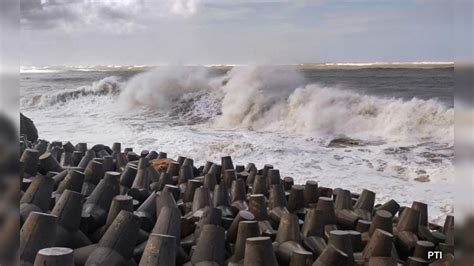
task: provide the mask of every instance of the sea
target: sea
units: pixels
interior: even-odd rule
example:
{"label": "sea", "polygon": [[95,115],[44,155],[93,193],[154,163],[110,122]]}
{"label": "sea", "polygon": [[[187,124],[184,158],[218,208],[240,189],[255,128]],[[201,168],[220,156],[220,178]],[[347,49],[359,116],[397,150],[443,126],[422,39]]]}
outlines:
{"label": "sea", "polygon": [[[20,78],[20,110],[34,121],[41,139],[111,145],[115,142],[121,142],[123,148],[131,147],[138,152],[144,149],[166,152],[171,159],[179,156],[192,157],[198,166],[208,161],[220,162],[220,156],[231,155],[235,164],[255,163],[260,169],[265,164],[272,164],[284,176],[294,177],[295,183],[303,184],[308,180],[317,180],[320,186],[348,189],[358,194],[365,188],[376,192],[376,203],[383,203],[393,198],[403,206],[410,206],[414,200],[429,204],[429,217],[432,222],[442,223],[446,215],[454,212],[454,123],[453,64],[448,62],[417,62],[413,63],[396,63],[268,65],[101,66],[74,66],[22,67]],[[343,141],[333,145],[338,139]]]}

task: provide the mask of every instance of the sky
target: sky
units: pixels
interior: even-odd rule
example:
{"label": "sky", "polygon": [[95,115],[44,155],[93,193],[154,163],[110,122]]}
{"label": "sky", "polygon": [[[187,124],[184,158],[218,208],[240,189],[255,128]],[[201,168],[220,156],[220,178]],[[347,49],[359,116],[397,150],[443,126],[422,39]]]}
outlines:
{"label": "sky", "polygon": [[453,61],[452,40],[453,36],[453,10],[452,1],[446,0],[222,0],[21,0],[20,24],[21,30],[21,64],[26,66],[33,65],[151,65],[174,64],[285,64],[339,62],[376,62]]}

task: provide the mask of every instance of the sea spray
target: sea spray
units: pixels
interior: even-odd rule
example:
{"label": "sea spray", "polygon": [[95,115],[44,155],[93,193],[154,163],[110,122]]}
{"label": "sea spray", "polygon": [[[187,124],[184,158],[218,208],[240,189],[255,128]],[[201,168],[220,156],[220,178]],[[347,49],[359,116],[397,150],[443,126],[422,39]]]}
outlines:
{"label": "sea spray", "polygon": [[206,122],[219,114],[221,105],[222,91],[218,90],[222,78],[212,77],[207,69],[203,67],[160,67],[144,73],[139,74],[130,79],[120,97],[119,101],[129,108],[137,108],[144,107],[159,112],[161,116],[172,118],[175,123],[184,124],[194,124]]}
{"label": "sea spray", "polygon": [[139,74],[129,80],[120,98],[120,100],[126,103],[129,107],[138,106],[144,106],[155,109],[165,110],[171,108],[175,103],[181,99],[185,100],[196,95],[192,95],[201,91],[207,91],[210,87],[210,77],[208,71],[203,67],[194,68],[180,67],[164,67],[154,69],[150,71]]}
{"label": "sea spray", "polygon": [[277,116],[281,111],[282,105],[287,98],[296,87],[304,83],[304,77],[294,68],[288,68],[269,66],[253,66],[249,67],[235,67],[229,71],[225,78],[226,82],[222,88],[226,96],[222,99],[222,115],[216,119],[216,125],[228,127],[247,127],[251,129],[263,129],[270,121],[266,119]]}

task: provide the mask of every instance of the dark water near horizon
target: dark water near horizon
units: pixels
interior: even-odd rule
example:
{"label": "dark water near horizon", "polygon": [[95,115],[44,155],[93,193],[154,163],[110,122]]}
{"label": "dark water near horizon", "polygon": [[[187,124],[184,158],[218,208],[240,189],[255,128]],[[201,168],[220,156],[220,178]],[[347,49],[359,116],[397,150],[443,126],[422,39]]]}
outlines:
{"label": "dark water near horizon", "polygon": [[387,68],[383,69],[324,70],[311,70],[303,72],[306,79],[329,87],[338,86],[344,89],[350,89],[364,94],[368,94],[385,97],[401,98],[405,100],[408,100],[414,97],[426,100],[431,99],[437,99],[443,103],[448,107],[453,107],[454,103],[454,68],[416,69],[394,69]]}

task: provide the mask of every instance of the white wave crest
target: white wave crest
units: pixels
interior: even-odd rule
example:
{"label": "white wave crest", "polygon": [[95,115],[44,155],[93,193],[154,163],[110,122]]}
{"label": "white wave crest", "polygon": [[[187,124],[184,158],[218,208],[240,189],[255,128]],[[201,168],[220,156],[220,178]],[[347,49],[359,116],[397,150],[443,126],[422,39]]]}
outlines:
{"label": "white wave crest", "polygon": [[85,86],[73,89],[67,89],[56,92],[50,93],[52,94],[35,95],[31,97],[27,97],[22,99],[22,105],[32,106],[35,105],[43,106],[47,106],[64,103],[68,102],[70,100],[77,99],[82,97],[91,96],[114,95],[120,94],[122,84],[117,77],[113,76],[109,76],[98,81],[92,83],[91,86]]}
{"label": "white wave crest", "polygon": [[392,140],[396,139],[401,140],[413,138],[428,138],[432,137],[453,138],[454,113],[452,109],[447,108],[435,100],[423,100],[414,98],[408,101],[404,101],[400,99],[385,99],[372,96],[362,95],[349,91],[332,88],[322,88],[313,84],[295,90],[286,102],[285,108],[278,118],[273,118],[278,126],[290,129],[299,132],[315,132],[323,134],[338,134],[351,135],[360,134],[376,136]]}

